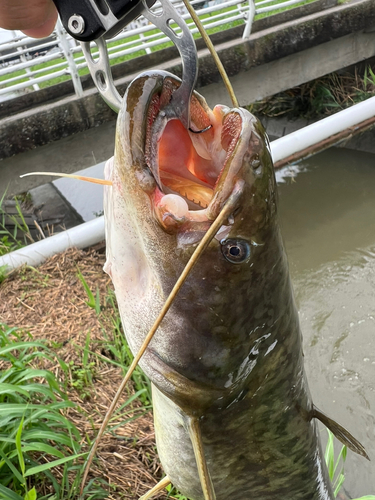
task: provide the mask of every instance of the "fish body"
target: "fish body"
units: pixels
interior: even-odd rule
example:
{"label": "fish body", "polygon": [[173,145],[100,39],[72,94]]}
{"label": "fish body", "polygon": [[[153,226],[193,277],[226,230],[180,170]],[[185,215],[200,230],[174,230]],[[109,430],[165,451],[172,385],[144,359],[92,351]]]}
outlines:
{"label": "fish body", "polygon": [[[125,334],[133,353],[137,352],[172,288],[198,243],[230,196],[237,195],[235,209],[198,261],[140,361],[140,365],[152,382],[156,441],[163,468],[174,485],[191,500],[204,499],[204,489],[197,465],[197,447],[201,446],[207,465],[209,479],[217,500],[281,500],[330,500],[334,498],[321,447],[303,364],[302,340],[277,213],[277,190],[267,137],[261,123],[245,109],[218,106],[211,112],[202,97],[194,93],[191,105],[191,124],[196,131],[212,126],[202,134],[189,133],[175,120],[166,122],[161,111],[180,82],[170,74],[160,71],[141,74],[128,87],[118,120],[115,157],[106,164],[106,178],[112,181],[112,187],[105,187],[107,258],[105,269],[112,277]],[[200,426],[200,441],[194,442],[193,422]]]}

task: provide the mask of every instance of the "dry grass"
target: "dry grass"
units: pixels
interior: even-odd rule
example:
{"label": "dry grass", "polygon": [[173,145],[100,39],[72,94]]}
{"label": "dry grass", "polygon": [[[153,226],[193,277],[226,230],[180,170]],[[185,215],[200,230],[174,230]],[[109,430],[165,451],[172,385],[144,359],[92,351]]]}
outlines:
{"label": "dry grass", "polygon": [[[104,415],[121,381],[122,369],[110,363],[110,355],[103,340],[103,324],[107,335],[111,337],[111,316],[115,312],[103,302],[100,317],[86,303],[87,298],[81,282],[77,276],[77,266],[93,292],[98,288],[103,301],[112,285],[108,276],[102,271],[104,256],[94,251],[69,250],[62,254],[54,256],[37,269],[25,268],[13,273],[0,285],[0,321],[10,326],[15,326],[26,332],[30,332],[35,340],[45,339],[60,359],[74,367],[82,367],[82,355],[87,335],[90,330],[90,351],[100,354],[100,358],[92,353],[89,360],[92,364],[92,384],[82,393],[67,382],[67,391],[70,399],[76,403],[78,407],[69,410],[68,416],[75,424],[86,441],[93,441]],[[134,499],[145,493],[161,479],[162,473],[155,449],[152,414],[143,410],[140,402],[136,400],[133,406],[134,413],[141,416],[105,435],[100,444],[96,460],[89,476],[103,478],[111,485],[110,499]],[[56,362],[43,360],[43,368],[50,369],[60,378],[65,377],[56,357]],[[129,392],[122,397],[124,403],[135,390],[129,386]],[[114,421],[112,425],[121,423]]]}

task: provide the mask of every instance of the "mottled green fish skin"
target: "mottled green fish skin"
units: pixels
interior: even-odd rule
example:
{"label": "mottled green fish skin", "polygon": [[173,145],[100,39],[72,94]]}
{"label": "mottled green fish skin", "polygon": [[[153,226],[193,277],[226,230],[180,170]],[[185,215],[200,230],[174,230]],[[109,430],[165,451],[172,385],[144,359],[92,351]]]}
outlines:
{"label": "mottled green fish skin", "polygon": [[[204,450],[217,500],[334,500],[315,422],[312,418],[312,403],[304,370],[301,334],[277,212],[277,190],[267,137],[261,123],[245,109],[235,109],[242,119],[243,131],[235,154],[242,155],[241,167],[235,176],[244,181],[244,188],[234,215],[234,221],[224,239],[243,240],[250,246],[250,257],[242,264],[232,264],[223,257],[221,241],[213,240],[194,268],[162,323],[140,364],[153,383],[155,429],[158,450],[164,470],[176,487],[191,500],[202,500],[203,496],[187,425],[189,417],[199,418]],[[114,182],[113,188],[106,188],[107,242],[109,246],[107,266],[114,282],[124,329],[131,349],[136,353],[193,250],[195,245],[178,245],[178,234],[167,234],[156,222],[149,199],[140,185],[153,184],[144,158],[145,118],[151,94],[162,87],[164,77],[172,78],[162,71],[139,76],[128,88],[118,122],[115,160],[109,176]],[[132,285],[127,279],[129,268],[134,275]],[[254,168],[253,158],[260,159],[260,166]]]}

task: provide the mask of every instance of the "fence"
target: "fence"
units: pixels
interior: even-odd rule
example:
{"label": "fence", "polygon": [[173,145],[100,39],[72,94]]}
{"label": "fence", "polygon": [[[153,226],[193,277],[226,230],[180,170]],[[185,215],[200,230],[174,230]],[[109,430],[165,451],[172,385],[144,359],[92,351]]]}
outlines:
{"label": "fence", "polygon": [[[82,87],[80,77],[88,72],[87,65],[80,46],[64,29],[59,21],[52,35],[45,39],[37,40],[12,32],[12,39],[6,42],[0,43],[0,100],[5,100],[13,97],[20,93],[32,91],[71,78],[77,95],[82,96]],[[301,0],[268,0],[241,2],[237,0],[214,0],[210,1],[192,0],[191,2],[200,18],[207,32],[220,31],[239,24],[244,24],[243,38],[247,38],[250,34],[254,16],[264,14],[270,15],[282,8],[289,8],[301,3]],[[112,64],[160,49],[171,43],[169,39],[141,16],[108,42],[107,46],[110,60]],[[182,0],[171,0],[180,14],[186,21],[193,35],[198,36],[198,31],[186,10]],[[154,6],[155,10],[161,7],[158,1]],[[93,42],[93,57],[95,58],[95,43]]]}

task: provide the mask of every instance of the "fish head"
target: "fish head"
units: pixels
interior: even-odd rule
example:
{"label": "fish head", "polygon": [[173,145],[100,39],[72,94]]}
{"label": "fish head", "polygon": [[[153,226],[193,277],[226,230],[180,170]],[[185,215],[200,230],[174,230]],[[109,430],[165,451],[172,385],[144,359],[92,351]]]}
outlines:
{"label": "fish head", "polygon": [[198,409],[215,401],[237,397],[255,365],[259,352],[270,347],[273,338],[262,339],[279,314],[276,289],[287,280],[287,272],[268,280],[270,268],[284,257],[276,215],[277,192],[268,139],[260,122],[248,110],[217,105],[212,111],[201,96],[194,91],[190,102],[191,125],[187,131],[177,119],[168,119],[164,110],[181,81],[167,72],[156,71],[141,74],[128,87],[118,120],[115,155],[106,165],[106,178],[112,181],[112,186],[105,189],[105,205],[107,252],[106,271],[112,276],[126,337],[133,352],[137,352],[171,290],[197,245],[232,195],[238,193],[233,210],[197,263],[155,335],[140,364],[152,381],[166,394],[173,395],[180,405],[191,406],[191,399]]}

